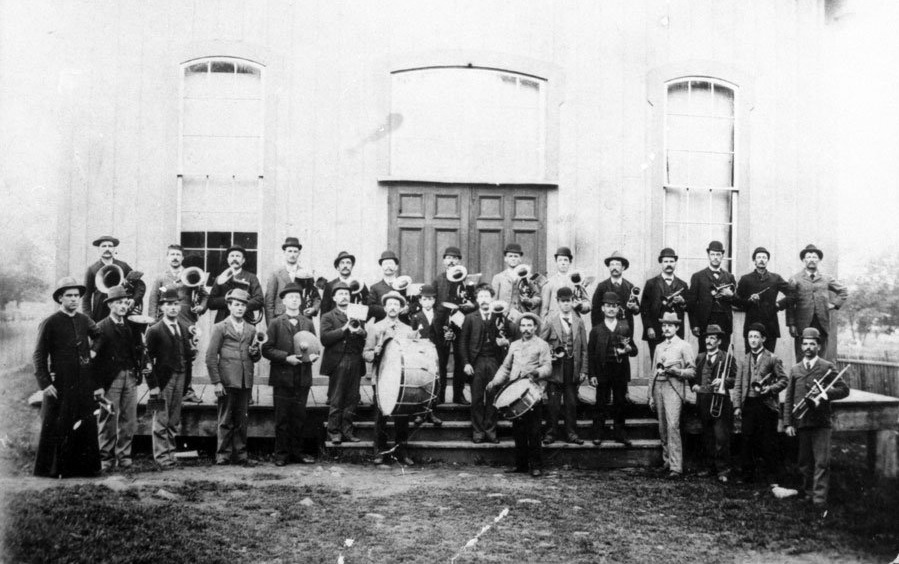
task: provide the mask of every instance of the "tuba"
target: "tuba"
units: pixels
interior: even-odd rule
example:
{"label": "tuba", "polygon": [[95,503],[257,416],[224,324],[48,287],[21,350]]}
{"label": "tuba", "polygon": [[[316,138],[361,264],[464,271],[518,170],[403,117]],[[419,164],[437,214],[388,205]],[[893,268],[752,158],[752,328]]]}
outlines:
{"label": "tuba", "polygon": [[111,288],[121,285],[124,281],[125,277],[122,268],[115,264],[110,264],[102,267],[97,273],[94,280],[97,290],[104,294],[108,294]]}

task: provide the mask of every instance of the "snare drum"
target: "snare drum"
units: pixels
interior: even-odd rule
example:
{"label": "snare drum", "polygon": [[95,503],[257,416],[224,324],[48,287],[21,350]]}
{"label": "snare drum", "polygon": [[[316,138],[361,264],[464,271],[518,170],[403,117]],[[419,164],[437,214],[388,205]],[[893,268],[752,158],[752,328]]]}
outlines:
{"label": "snare drum", "polygon": [[388,341],[384,347],[381,357],[375,384],[377,405],[381,413],[386,416],[422,414],[428,412],[428,406],[434,397],[438,374],[438,357],[435,345],[429,340],[423,339],[419,340],[396,338]]}
{"label": "snare drum", "polygon": [[500,415],[507,419],[514,419],[523,415],[533,408],[542,398],[543,393],[539,385],[526,378],[520,378],[507,384],[497,393],[494,404]]}

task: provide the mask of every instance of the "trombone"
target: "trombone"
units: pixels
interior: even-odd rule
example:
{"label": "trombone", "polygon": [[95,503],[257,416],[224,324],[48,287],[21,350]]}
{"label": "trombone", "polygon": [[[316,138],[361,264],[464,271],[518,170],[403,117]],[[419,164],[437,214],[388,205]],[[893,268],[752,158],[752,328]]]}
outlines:
{"label": "trombone", "polygon": [[[832,367],[819,379],[815,381],[811,388],[800,401],[794,407],[792,411],[793,418],[797,420],[801,419],[807,414],[810,409],[819,407],[826,394],[844,374],[849,369],[848,365],[838,373]],[[828,378],[834,374],[828,382]]]}
{"label": "trombone", "polygon": [[719,383],[717,387],[712,393],[712,400],[709,413],[712,418],[719,418],[722,413],[726,398],[728,397],[725,380],[730,370],[731,365],[733,361],[732,351],[734,346],[732,342],[725,357],[723,365],[719,368],[718,375]]}

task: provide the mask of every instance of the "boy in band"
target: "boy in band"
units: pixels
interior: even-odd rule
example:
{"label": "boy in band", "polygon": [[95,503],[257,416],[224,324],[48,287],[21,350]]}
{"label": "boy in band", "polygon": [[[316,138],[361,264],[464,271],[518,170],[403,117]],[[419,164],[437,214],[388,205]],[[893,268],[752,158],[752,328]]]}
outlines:
{"label": "boy in band", "polygon": [[766,484],[778,483],[781,463],[779,453],[777,428],[779,409],[778,397],[780,392],[787,387],[788,379],[780,359],[767,349],[766,328],[762,323],[753,323],[748,328],[747,336],[748,346],[746,357],[739,369],[735,387],[735,403],[734,416],[742,416],[742,450],[741,455],[742,481],[748,483],[754,481],[756,469],[756,459],[761,458]]}
{"label": "boy in band", "polygon": [[[516,272],[517,267],[521,265],[523,252],[519,243],[509,243],[504,250],[504,261],[507,268],[493,277],[492,282],[492,287],[497,300],[505,301],[511,308],[521,312],[539,312],[541,303],[540,290],[533,281],[528,280],[522,284],[520,278]],[[523,285],[529,289],[531,296],[522,296],[520,289]]]}
{"label": "boy in band", "polygon": [[[374,324],[366,339],[363,357],[365,361],[374,363],[375,375],[375,383],[374,394],[377,399],[377,386],[382,376],[380,362],[384,347],[389,339],[407,339],[417,337],[417,332],[399,319],[400,311],[406,307],[406,299],[398,292],[392,291],[382,296],[382,305],[385,317]],[[388,451],[387,415],[383,414],[378,406],[375,413],[375,435],[373,464],[380,465],[384,463],[384,455],[392,451],[393,457],[403,465],[411,465],[415,463],[407,455],[406,448],[409,432],[409,415],[393,415],[395,446]]]}
{"label": "boy in band", "polygon": [[640,309],[643,328],[643,340],[649,344],[650,357],[654,358],[656,346],[665,339],[659,322],[665,312],[674,312],[679,322],[675,332],[681,340],[684,336],[684,313],[686,305],[686,293],[688,289],[686,282],[675,276],[675,272],[678,256],[672,248],[664,248],[657,259],[663,269],[659,275],[648,280],[644,283],[643,299]]}
{"label": "boy in band", "polygon": [[500,320],[505,337],[500,334],[494,314],[490,310],[490,305],[494,299],[495,293],[492,287],[484,284],[478,287],[476,297],[479,310],[465,316],[459,341],[460,355],[464,364],[464,373],[471,378],[471,414],[474,443],[482,443],[485,439],[493,444],[499,442],[496,435],[497,411],[486,395],[486,385],[496,373],[503,358],[505,350],[513,336],[513,329],[508,320]]}
{"label": "boy in band", "polygon": [[477,309],[476,305],[462,297],[460,290],[465,281],[452,281],[448,279],[447,272],[451,268],[461,264],[462,256],[460,249],[454,246],[449,246],[444,250],[443,263],[446,271],[434,279],[433,286],[436,292],[435,310],[437,315],[439,327],[443,334],[443,339],[446,346],[442,351],[438,347],[438,366],[440,378],[440,387],[437,394],[437,400],[440,404],[446,401],[445,393],[447,382],[447,366],[452,348],[453,364],[452,403],[463,405],[469,405],[463,394],[466,379],[463,369],[464,365],[459,354],[460,350],[459,343],[461,329],[450,323],[449,318],[453,312],[443,305],[449,303],[457,305],[462,313],[467,315]]}
{"label": "boy in band", "polygon": [[94,322],[98,322],[108,316],[109,310],[105,300],[106,295],[96,287],[96,274],[105,266],[115,265],[122,269],[122,278],[118,284],[122,284],[132,269],[128,264],[115,258],[117,248],[120,240],[111,236],[105,235],[93,241],[93,246],[98,248],[99,257],[98,261],[90,265],[86,271],[84,284],[86,291],[82,296],[82,312],[90,317]]}
{"label": "boy in band", "polygon": [[231,315],[213,326],[206,356],[206,363],[210,380],[214,387],[215,394],[218,399],[218,441],[216,455],[216,465],[224,465],[233,462],[250,466],[256,465],[248,457],[246,449],[248,410],[253,387],[254,365],[261,357],[254,327],[244,319],[250,297],[246,291],[234,288],[224,297]]}
{"label": "boy in band", "polygon": [[[436,293],[433,286],[425,285],[421,288],[419,299],[421,309],[411,317],[411,328],[416,331],[420,338],[430,340],[438,351],[438,360],[447,346],[444,336],[443,328],[438,324],[439,320],[434,309]],[[443,393],[446,383],[444,370],[442,374],[444,378],[443,384],[438,380],[435,389],[435,398],[430,407],[432,408],[437,404],[442,403]],[[426,417],[417,417],[414,423],[419,425],[426,420],[437,426],[441,426],[443,422],[432,411],[428,411]]]}
{"label": "boy in band", "polygon": [[284,254],[284,264],[270,275],[266,287],[264,301],[266,320],[269,324],[278,316],[284,313],[285,307],[280,296],[284,288],[291,284],[298,284],[301,289],[300,313],[305,317],[311,319],[317,315],[321,300],[318,292],[314,285],[314,280],[311,270],[307,270],[302,267],[299,260],[302,247],[297,237],[287,237],[282,245],[282,250]]}
{"label": "boy in band", "polygon": [[353,426],[355,411],[360,399],[359,386],[365,367],[362,355],[366,337],[366,332],[362,323],[350,322],[347,316],[347,308],[351,299],[349,286],[339,279],[333,286],[333,293],[335,308],[321,316],[321,339],[324,350],[320,373],[329,377],[328,398],[329,409],[328,422],[328,430],[329,440],[336,446],[344,440],[351,442],[361,441],[355,436]]}
{"label": "boy in band", "polygon": [[196,354],[190,344],[191,336],[182,316],[182,295],[174,286],[166,289],[157,302],[164,317],[148,329],[146,337],[148,355],[152,364],[152,370],[147,376],[150,397],[163,399],[166,407],[153,413],[152,428],[152,445],[154,461],[162,467],[175,467],[176,436],[179,430],[185,377]]}
{"label": "boy in band", "polygon": [[623,272],[629,268],[629,260],[616,251],[604,259],[604,263],[609,270],[610,277],[598,284],[594,292],[591,314],[591,325],[595,326],[604,321],[605,315],[602,309],[602,301],[606,292],[612,292],[618,295],[620,304],[618,318],[625,321],[630,332],[628,336],[633,340],[634,328],[634,317],[640,313],[640,302],[639,298],[630,299],[635,285],[623,277]]}
{"label": "boy in band", "polygon": [[655,353],[652,364],[655,370],[650,390],[649,409],[658,411],[659,429],[663,453],[663,468],[669,469],[669,478],[679,478],[683,472],[683,456],[680,423],[686,390],[686,383],[695,377],[695,367],[692,350],[688,343],[676,334],[682,322],[675,312],[665,312],[659,322],[663,339],[655,348]]}
{"label": "boy in band", "polygon": [[285,310],[270,322],[267,329],[267,340],[262,346],[262,355],[271,362],[269,383],[273,388],[273,400],[275,420],[275,438],[274,457],[276,466],[285,466],[290,459],[305,464],[312,464],[315,459],[302,452],[303,429],[306,418],[306,406],[312,382],[312,364],[317,358],[316,354],[304,359],[301,351],[296,350],[294,336],[302,331],[316,334],[313,322],[301,313],[302,299],[302,287],[292,282],[284,286],[279,295],[279,300]]}
{"label": "boy in band", "polygon": [[[573,310],[573,290],[566,286],[561,286],[556,293],[557,308],[544,320],[538,336],[548,344],[553,353],[552,372],[546,386],[548,401],[547,411],[546,434],[543,440],[544,444],[552,444],[558,437],[564,436],[567,443],[583,444],[577,433],[576,411],[578,402],[578,387],[586,379],[587,363],[587,336],[583,320]],[[565,428],[564,435],[560,435],[558,428],[560,409],[563,414]]]}
{"label": "boy in band", "polygon": [[[729,391],[734,387],[737,371],[735,359],[720,347],[726,334],[718,325],[710,325],[704,330],[706,351],[698,355],[696,362],[696,378],[692,390],[697,393],[697,404],[703,431],[705,464],[706,469],[699,472],[700,477],[715,475],[723,484],[728,481],[730,450],[730,436],[733,425],[733,409]],[[712,413],[713,399],[720,387],[723,378],[725,391],[719,414]],[[726,364],[728,371],[723,370]]]}
{"label": "boy in band", "polygon": [[[543,388],[552,371],[551,352],[549,345],[536,335],[539,325],[539,319],[534,313],[525,313],[519,320],[520,339],[513,342],[509,347],[509,351],[495,375],[486,386],[486,391],[492,394],[507,382],[526,377]],[[542,476],[542,456],[541,452],[539,403],[513,421],[513,434],[515,442],[515,467],[508,472],[525,473],[529,471],[534,478]]]}
{"label": "boy in band", "polygon": [[574,291],[574,284],[571,280],[569,274],[570,267],[573,260],[573,254],[569,247],[562,246],[557,249],[554,258],[557,272],[548,277],[541,290],[541,297],[540,318],[545,319],[549,315],[559,310],[557,298],[556,297],[559,288],[566,287]]}
{"label": "boy in band", "polygon": [[728,351],[733,327],[733,316],[732,303],[734,299],[736,282],[735,277],[721,266],[726,250],[720,241],[711,241],[707,247],[708,267],[693,274],[687,294],[687,309],[693,335],[703,340],[704,336],[702,330],[713,325],[717,326],[722,332],[719,336],[722,350]]}
{"label": "boy in band", "polygon": [[630,379],[630,358],[637,355],[637,349],[631,340],[631,332],[625,320],[619,319],[620,297],[614,292],[606,292],[602,299],[601,310],[603,314],[603,320],[591,329],[587,350],[590,381],[596,388],[596,396],[593,426],[596,438],[592,441],[594,445],[600,446],[607,435],[605,425],[609,400],[612,399],[612,414],[614,425],[614,440],[630,447],[632,442],[626,436],[625,426],[628,386]]}
{"label": "boy in band", "polygon": [[264,304],[264,298],[261,286],[255,274],[244,269],[247,253],[243,247],[235,245],[226,250],[226,255],[229,268],[217,277],[210,291],[208,302],[209,309],[216,311],[215,318],[215,323],[219,323],[229,317],[233,317],[227,297],[232,289],[240,289],[247,293],[248,300],[245,307],[247,320],[251,319],[253,313],[262,311]]}
{"label": "boy in band", "polygon": [[[338,277],[332,280],[326,284],[323,291],[320,311],[323,316],[330,311],[336,306],[336,302],[334,294],[334,290],[337,283],[342,282],[348,289],[353,280],[352,275],[356,260],[355,256],[345,251],[341,251],[333,262],[334,267],[338,273]],[[360,286],[358,293],[350,296],[350,302],[355,303],[367,304],[369,299],[369,290],[365,284],[359,281]]]}
{"label": "boy in band", "polygon": [[836,368],[834,364],[818,356],[821,346],[820,342],[821,336],[817,329],[810,327],[803,330],[801,345],[803,356],[791,369],[785,400],[783,421],[786,435],[792,437],[799,435],[798,465],[803,479],[802,490],[806,498],[810,499],[816,508],[825,512],[829,488],[830,466],[832,401],[848,397],[850,389],[842,377],[824,394],[820,396],[820,405],[813,407],[799,420],[793,413],[793,409],[828,371]]}
{"label": "boy in band", "polygon": [[137,389],[142,377],[140,362],[143,350],[137,347],[130,327],[124,320],[131,303],[123,286],[112,287],[105,299],[110,314],[97,325],[101,333],[91,346],[94,356],[94,366],[100,383],[113,407],[112,412],[102,415],[99,421],[99,441],[102,467],[102,471],[111,471],[116,464],[123,469],[132,467],[131,453],[133,436],[137,426]]}

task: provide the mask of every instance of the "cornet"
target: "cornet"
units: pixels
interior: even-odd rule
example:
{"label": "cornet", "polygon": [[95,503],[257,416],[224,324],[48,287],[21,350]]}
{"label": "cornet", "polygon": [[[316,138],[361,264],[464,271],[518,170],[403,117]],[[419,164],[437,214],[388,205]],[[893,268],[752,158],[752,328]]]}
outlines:
{"label": "cornet", "polygon": [[710,290],[713,297],[716,299],[721,297],[724,290],[729,288],[733,289],[734,285],[733,283],[725,283],[725,284],[713,286],[711,290]]}
{"label": "cornet", "polygon": [[719,384],[712,394],[712,400],[709,413],[712,418],[720,418],[728,393],[725,386],[725,381],[730,369],[733,359],[732,353],[734,345],[731,343],[723,363],[718,372]]}
{"label": "cornet", "polygon": [[122,285],[125,277],[122,268],[114,264],[110,264],[102,267],[97,273],[95,277],[95,285],[98,291],[105,294],[109,293],[110,289],[116,286]]}
{"label": "cornet", "polygon": [[773,378],[773,373],[770,373],[761,380],[751,382],[750,386],[751,390],[760,395],[763,389],[769,382]]}
{"label": "cornet", "polygon": [[451,282],[461,282],[467,278],[468,274],[467,269],[461,265],[455,265],[450,267],[446,271],[446,278]]}
{"label": "cornet", "polygon": [[801,419],[807,414],[810,409],[819,407],[825,395],[843,375],[849,369],[848,365],[837,374],[835,369],[831,368],[819,379],[815,381],[812,387],[800,401],[794,407],[792,411],[793,417],[797,420]]}

